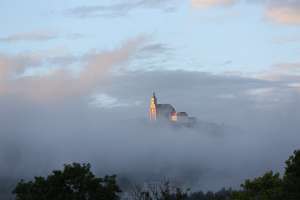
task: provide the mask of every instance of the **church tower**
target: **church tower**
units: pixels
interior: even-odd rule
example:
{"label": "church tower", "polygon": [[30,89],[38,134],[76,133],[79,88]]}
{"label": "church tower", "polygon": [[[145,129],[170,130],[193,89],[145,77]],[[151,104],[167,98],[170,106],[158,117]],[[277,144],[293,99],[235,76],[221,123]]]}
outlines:
{"label": "church tower", "polygon": [[155,94],[154,92],[152,97],[151,98],[150,107],[149,116],[150,114],[150,119],[151,121],[155,121],[157,118],[157,99],[155,95]]}

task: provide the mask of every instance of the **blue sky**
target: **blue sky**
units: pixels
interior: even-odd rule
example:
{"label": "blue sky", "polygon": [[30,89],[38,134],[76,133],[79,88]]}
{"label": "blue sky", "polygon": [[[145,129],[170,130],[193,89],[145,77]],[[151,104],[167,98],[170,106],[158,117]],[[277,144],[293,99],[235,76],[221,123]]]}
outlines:
{"label": "blue sky", "polygon": [[[91,16],[81,17],[69,14],[70,9],[83,6],[105,6],[116,5],[126,1],[66,1],[62,2],[57,0],[51,1],[19,1],[3,0],[0,4],[0,18],[1,28],[0,37],[4,38],[18,34],[33,33],[40,33],[58,35],[55,38],[43,41],[26,41],[26,37],[23,41],[9,42],[1,42],[0,53],[13,54],[28,52],[44,51],[50,49],[62,49],[72,54],[80,55],[92,49],[102,50],[115,48],[128,39],[140,35],[149,35],[154,42],[161,43],[169,47],[172,51],[172,56],[165,58],[167,62],[161,63],[157,62],[155,68],[161,68],[205,71],[219,73],[226,71],[257,72],[265,70],[278,63],[299,62],[300,44],[300,29],[298,25],[289,25],[272,22],[263,15],[267,6],[262,3],[237,2],[233,5],[227,6],[210,6],[206,8],[193,7],[192,1],[180,1],[165,2],[169,5],[158,5],[133,8],[126,13],[119,16]],[[285,38],[295,38],[293,42],[277,42]],[[171,11],[167,10],[167,6],[171,6]],[[147,66],[137,66],[140,68],[147,68]]]}

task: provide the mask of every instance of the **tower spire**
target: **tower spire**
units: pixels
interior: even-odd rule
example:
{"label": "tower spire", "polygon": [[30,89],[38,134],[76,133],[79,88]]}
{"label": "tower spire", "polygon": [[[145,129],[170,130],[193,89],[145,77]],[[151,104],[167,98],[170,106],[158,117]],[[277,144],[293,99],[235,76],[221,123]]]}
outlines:
{"label": "tower spire", "polygon": [[157,99],[155,93],[156,92],[153,92],[153,96],[151,97],[155,100],[155,104],[157,104]]}
{"label": "tower spire", "polygon": [[157,99],[155,95],[155,92],[153,92],[153,96],[151,97],[150,106],[149,114],[150,118],[151,121],[155,121],[157,117]]}

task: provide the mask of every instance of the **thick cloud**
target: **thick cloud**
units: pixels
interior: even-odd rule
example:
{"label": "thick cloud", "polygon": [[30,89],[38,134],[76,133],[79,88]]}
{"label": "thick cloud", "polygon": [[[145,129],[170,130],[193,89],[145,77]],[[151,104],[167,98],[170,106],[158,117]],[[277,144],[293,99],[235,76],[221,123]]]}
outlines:
{"label": "thick cloud", "polygon": [[[298,147],[299,135],[299,91],[275,81],[270,81],[195,72],[175,71],[169,71],[137,72],[129,71],[110,76],[110,84],[99,84],[94,94],[106,97],[96,99],[103,103],[96,107],[89,97],[81,95],[58,102],[42,103],[35,103],[18,96],[8,95],[2,96],[0,103],[1,113],[6,113],[0,117],[1,129],[0,177],[3,181],[8,179],[31,178],[35,175],[43,175],[67,162],[90,162],[95,172],[100,175],[111,173],[117,173],[121,181],[127,179],[131,181],[154,181],[166,177],[183,184],[191,186],[195,189],[218,189],[224,186],[238,187],[243,179],[257,176],[267,170],[282,170],[285,160],[292,151]],[[161,103],[172,103],[178,111],[185,111],[203,121],[207,123],[212,122],[224,125],[224,130],[220,132],[208,132],[202,129],[173,128],[166,125],[156,125],[147,122],[149,97],[154,89]]]}

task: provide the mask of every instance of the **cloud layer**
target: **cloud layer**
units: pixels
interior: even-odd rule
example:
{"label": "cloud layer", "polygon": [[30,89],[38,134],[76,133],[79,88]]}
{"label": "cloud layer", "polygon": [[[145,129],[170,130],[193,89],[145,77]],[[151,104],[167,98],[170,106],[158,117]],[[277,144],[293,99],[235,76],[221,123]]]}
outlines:
{"label": "cloud layer", "polygon": [[[121,182],[127,180],[140,182],[158,180],[164,177],[168,177],[194,189],[219,189],[224,186],[231,186],[236,187],[246,178],[257,176],[267,170],[282,170],[284,161],[292,151],[298,147],[299,135],[299,92],[287,86],[277,84],[277,82],[197,72],[173,71],[153,71],[151,72],[129,72],[111,76],[109,84],[101,85],[93,92],[99,96],[98,101],[102,102],[101,106],[90,103],[90,98],[69,98],[54,104],[43,104],[3,95],[0,101],[0,110],[7,114],[0,117],[1,128],[0,141],[0,180],[24,178],[28,179],[36,175],[43,175],[67,162],[90,162],[98,175],[117,173]],[[148,123],[147,116],[149,98],[154,89],[157,93],[160,103],[172,103],[177,110],[184,111],[207,123],[213,122],[225,125],[223,131],[208,132],[203,129],[196,130],[183,128],[175,129],[165,125],[157,126]],[[127,106],[110,106],[124,104],[125,101]]]}
{"label": "cloud layer", "polygon": [[135,0],[131,1],[120,1],[114,4],[110,5],[95,5],[81,6],[70,9],[66,11],[66,15],[74,16],[82,18],[89,17],[114,17],[123,16],[137,9],[141,9],[145,8],[150,9],[158,9],[168,11],[174,9],[174,7],[177,2],[177,0],[173,1],[167,0]]}
{"label": "cloud layer", "polygon": [[129,40],[120,47],[114,50],[101,52],[90,52],[80,58],[80,62],[83,66],[79,74],[75,75],[70,72],[67,68],[61,67],[51,73],[44,76],[19,76],[27,70],[27,69],[40,66],[43,62],[47,61],[51,64],[57,62],[61,64],[65,64],[66,59],[72,62],[72,56],[69,60],[67,56],[62,59],[60,57],[54,58],[41,55],[30,54],[10,56],[6,55],[1,55],[0,60],[1,70],[0,79],[2,87],[0,92],[4,95],[10,94],[11,95],[18,95],[35,99],[58,99],[70,96],[81,95],[94,89],[104,78],[113,67],[124,64],[132,58],[139,47],[141,47],[145,40],[145,37],[138,37],[133,39]]}

